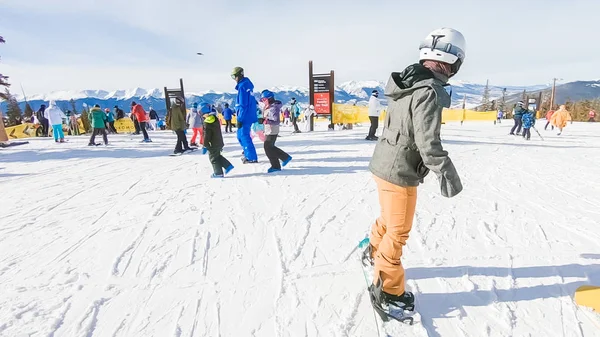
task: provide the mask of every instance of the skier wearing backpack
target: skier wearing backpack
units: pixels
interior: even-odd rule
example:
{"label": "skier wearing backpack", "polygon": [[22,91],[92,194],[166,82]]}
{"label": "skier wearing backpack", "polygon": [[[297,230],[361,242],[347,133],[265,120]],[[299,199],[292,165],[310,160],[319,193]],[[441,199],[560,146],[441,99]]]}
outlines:
{"label": "skier wearing backpack", "polygon": [[296,100],[296,98],[292,98],[291,103],[290,111],[291,115],[292,123],[294,127],[294,129],[293,133],[301,133],[298,126],[298,119],[300,115],[300,111],[301,111],[300,107]]}
{"label": "skier wearing backpack", "polygon": [[444,88],[450,78],[458,72],[465,58],[465,39],[461,33],[451,28],[442,28],[431,32],[420,45],[420,62],[409,66],[401,73],[393,72],[384,91],[388,99],[388,111],[383,132],[377,144],[369,166],[377,185],[381,212],[371,229],[370,242],[363,253],[363,262],[374,266],[374,279],[369,288],[370,297],[374,308],[383,320],[395,319],[401,321],[407,320],[414,310],[414,295],[405,289],[405,273],[401,261],[402,249],[408,239],[416,209],[417,188],[431,169],[438,176],[441,195],[452,198],[462,191],[461,181],[452,162],[441,145],[440,134],[443,108],[450,106],[451,100]]}
{"label": "skier wearing backpack", "polygon": [[514,121],[515,123],[510,132],[510,135],[515,135],[515,129],[516,131],[516,135],[521,135],[522,121],[523,113],[524,115],[527,111],[524,107],[524,103],[521,101],[519,101],[516,106],[514,112]]}

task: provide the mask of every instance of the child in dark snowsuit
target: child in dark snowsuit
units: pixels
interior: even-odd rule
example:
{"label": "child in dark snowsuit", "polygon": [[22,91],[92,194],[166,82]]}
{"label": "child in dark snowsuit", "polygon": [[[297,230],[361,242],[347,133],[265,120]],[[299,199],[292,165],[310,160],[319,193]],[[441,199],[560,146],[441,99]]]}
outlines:
{"label": "child in dark snowsuit", "polygon": [[535,116],[533,111],[527,110],[523,113],[522,118],[523,132],[523,136],[526,140],[530,140],[531,133],[530,130],[535,124]]}
{"label": "child in dark snowsuit", "polygon": [[265,153],[269,159],[271,166],[267,172],[270,173],[281,171],[282,164],[284,167],[292,160],[291,156],[279,148],[275,146],[275,143],[280,129],[280,125],[282,102],[278,100],[275,100],[274,93],[268,90],[264,90],[261,94],[261,101],[264,105],[264,110],[263,114],[264,122],[264,135],[265,133],[264,147]]}
{"label": "child in dark snowsuit", "polygon": [[224,145],[221,129],[221,124],[219,120],[216,116],[216,112],[212,112],[211,106],[208,104],[203,104],[200,111],[204,120],[204,134],[203,153],[209,152],[209,159],[213,167],[214,173],[210,176],[213,178],[223,178],[225,174],[229,173],[234,167],[221,153]]}

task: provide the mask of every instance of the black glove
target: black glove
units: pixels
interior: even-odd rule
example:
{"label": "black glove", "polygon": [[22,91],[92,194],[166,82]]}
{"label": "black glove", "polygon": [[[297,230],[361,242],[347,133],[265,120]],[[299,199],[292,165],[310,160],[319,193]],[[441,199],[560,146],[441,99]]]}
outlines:
{"label": "black glove", "polygon": [[238,129],[242,127],[244,125],[242,123],[238,121],[236,124],[236,126]]}

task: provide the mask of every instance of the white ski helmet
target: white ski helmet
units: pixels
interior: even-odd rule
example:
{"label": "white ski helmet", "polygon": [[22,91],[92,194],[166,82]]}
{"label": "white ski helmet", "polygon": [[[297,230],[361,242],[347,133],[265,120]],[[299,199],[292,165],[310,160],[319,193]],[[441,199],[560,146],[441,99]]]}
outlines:
{"label": "white ski helmet", "polygon": [[450,28],[441,28],[433,31],[426,36],[420,46],[420,61],[430,60],[439,61],[452,65],[452,75],[456,74],[459,70],[466,56],[466,42],[464,36],[457,30]]}

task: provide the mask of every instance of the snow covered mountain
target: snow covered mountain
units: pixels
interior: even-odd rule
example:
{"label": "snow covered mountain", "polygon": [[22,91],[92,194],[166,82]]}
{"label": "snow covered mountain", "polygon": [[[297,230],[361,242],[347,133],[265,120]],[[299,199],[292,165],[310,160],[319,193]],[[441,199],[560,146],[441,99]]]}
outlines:
{"label": "snow covered mountain", "polygon": [[[26,98],[35,110],[42,104],[51,100],[56,100],[60,108],[71,110],[72,106],[69,102],[72,98],[75,102],[75,107],[79,112],[84,104],[91,105],[98,104],[103,107],[119,106],[126,110],[133,100],[147,107],[151,106],[161,114],[165,113],[164,91],[159,88],[146,89],[142,88],[135,88],[127,90],[119,90],[113,91],[95,90],[58,91],[30,96]],[[336,87],[335,98],[336,102],[362,105],[366,104],[372,91],[376,89],[383,93],[385,86],[385,82],[377,81],[351,81],[342,83]],[[452,106],[457,107],[462,105],[463,98],[466,97],[467,108],[480,105],[485,85],[453,80],[448,88],[452,95]],[[226,102],[231,103],[235,98],[235,92],[221,92],[210,90],[203,92],[187,92],[186,94],[189,104],[202,101],[212,102],[218,104]],[[277,94],[278,99],[285,103],[290,101],[293,96],[301,103],[307,104],[309,100],[308,93],[308,88],[297,86],[277,86],[268,89]],[[507,88],[507,95],[513,95],[521,92],[525,89],[531,91],[546,89],[547,85],[536,85],[538,86],[515,87],[490,86],[490,95],[492,100],[501,97],[503,88]],[[17,93],[16,98],[24,104],[25,98]],[[4,105],[0,104],[0,108],[4,108]]]}

